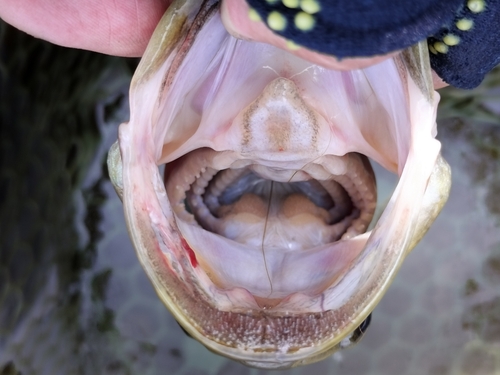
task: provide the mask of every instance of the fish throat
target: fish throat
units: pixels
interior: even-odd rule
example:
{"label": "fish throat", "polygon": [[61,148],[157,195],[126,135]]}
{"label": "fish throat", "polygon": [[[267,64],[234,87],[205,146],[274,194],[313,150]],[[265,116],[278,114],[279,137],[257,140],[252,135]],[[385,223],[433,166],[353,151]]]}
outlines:
{"label": "fish throat", "polygon": [[[344,156],[327,155],[320,162],[309,162],[299,170],[261,164],[249,159],[236,159],[229,164],[224,154],[208,149],[201,149],[192,152],[171,164],[166,170],[166,188],[180,227],[191,227],[186,236],[204,270],[216,286],[223,289],[244,288],[252,294],[259,306],[273,307],[283,299],[295,293],[314,295],[320,293],[340,276],[348,267],[341,257],[332,271],[318,275],[315,265],[324,257],[330,244],[352,238],[365,232],[372,218],[376,204],[376,189],[373,171],[367,158],[361,154],[351,153]],[[310,274],[315,282],[300,286],[296,282],[288,283],[296,276],[294,268]],[[195,233],[208,232],[217,250],[212,251],[197,240]],[[233,259],[232,272],[228,273],[227,264],[214,261],[222,253]],[[295,257],[285,273],[280,266],[283,259]],[[252,265],[258,265],[258,270],[250,269]],[[246,262],[248,257],[252,257],[253,263]]]}

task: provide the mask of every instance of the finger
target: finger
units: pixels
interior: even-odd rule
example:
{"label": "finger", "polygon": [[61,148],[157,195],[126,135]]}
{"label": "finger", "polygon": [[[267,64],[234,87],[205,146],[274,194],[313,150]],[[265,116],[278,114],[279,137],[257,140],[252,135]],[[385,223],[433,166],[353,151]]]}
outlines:
{"label": "finger", "polygon": [[3,0],[0,3],[0,18],[18,28],[36,37],[41,38],[62,46],[85,49],[108,54],[122,56],[142,56],[155,27],[172,0],[123,0],[117,1],[105,0]]}

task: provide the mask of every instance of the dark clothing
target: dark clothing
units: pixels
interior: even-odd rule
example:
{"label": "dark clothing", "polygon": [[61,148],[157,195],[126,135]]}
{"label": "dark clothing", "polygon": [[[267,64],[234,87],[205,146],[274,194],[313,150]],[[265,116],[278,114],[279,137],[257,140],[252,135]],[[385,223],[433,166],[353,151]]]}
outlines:
{"label": "dark clothing", "polygon": [[[488,72],[500,62],[500,0],[347,0],[246,0],[275,33],[304,47],[341,58],[350,57],[364,57],[385,54],[392,51],[406,48],[428,37],[430,49],[431,67],[448,83],[459,88],[472,88],[477,86]],[[281,22],[274,23],[269,20],[273,17]]]}
{"label": "dark clothing", "polygon": [[[430,57],[432,67],[444,81],[456,87],[470,89],[479,85],[488,72],[500,63],[500,0],[487,0],[483,11],[474,14],[466,5],[457,15],[452,23],[444,27],[432,37],[427,39],[431,50]],[[432,48],[436,42],[440,42],[449,34],[456,35],[459,39],[459,43],[453,46],[449,46],[446,53],[434,52]],[[472,28],[466,31],[460,30],[457,26],[457,22],[464,19],[471,20],[473,24]]]}

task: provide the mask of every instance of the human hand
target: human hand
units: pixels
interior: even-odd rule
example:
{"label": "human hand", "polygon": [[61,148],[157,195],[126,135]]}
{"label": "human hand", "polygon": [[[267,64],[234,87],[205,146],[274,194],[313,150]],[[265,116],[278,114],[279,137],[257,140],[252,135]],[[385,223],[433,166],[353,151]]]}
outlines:
{"label": "human hand", "polygon": [[164,13],[173,0],[53,0],[0,0],[0,16],[4,21],[29,34],[56,44],[68,47],[84,49],[118,56],[137,57],[142,55],[157,24]]}
{"label": "human hand", "polygon": [[[139,3],[135,0],[67,0],[0,0],[0,18],[18,28],[34,36],[62,46],[84,49],[117,56],[138,57],[142,55],[159,20],[173,0],[143,0]],[[398,51],[380,56],[356,58],[345,58],[340,60],[335,57],[315,52],[304,48],[292,49],[288,47],[285,39],[273,33],[261,22],[251,21],[248,16],[249,8],[245,0],[222,0],[221,5],[222,19],[228,31],[237,37],[271,44],[295,54],[300,57],[329,69],[346,70],[363,68],[377,63],[395,55]],[[443,87],[447,85],[434,73],[435,88]]]}
{"label": "human hand", "polygon": [[[222,0],[221,5],[221,13],[223,22],[229,33],[238,38],[271,44],[277,47],[288,51],[304,59],[329,69],[338,70],[346,70],[359,69],[374,65],[386,59],[393,57],[401,51],[396,51],[383,55],[368,57],[347,58],[339,59],[333,56],[315,52],[303,47],[297,46],[290,47],[286,39],[274,33],[261,21],[254,21],[249,18],[249,7],[245,0]],[[449,86],[432,70],[434,87],[437,89],[447,86]]]}

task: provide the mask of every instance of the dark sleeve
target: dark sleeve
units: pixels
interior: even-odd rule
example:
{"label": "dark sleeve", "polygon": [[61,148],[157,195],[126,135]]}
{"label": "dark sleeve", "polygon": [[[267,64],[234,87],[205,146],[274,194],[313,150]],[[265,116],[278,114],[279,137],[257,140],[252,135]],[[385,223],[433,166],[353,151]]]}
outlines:
{"label": "dark sleeve", "polygon": [[443,29],[433,37],[428,39],[430,54],[431,66],[444,81],[458,88],[469,89],[478,86],[488,72],[500,63],[500,0],[469,0],[459,12],[451,25]]}

